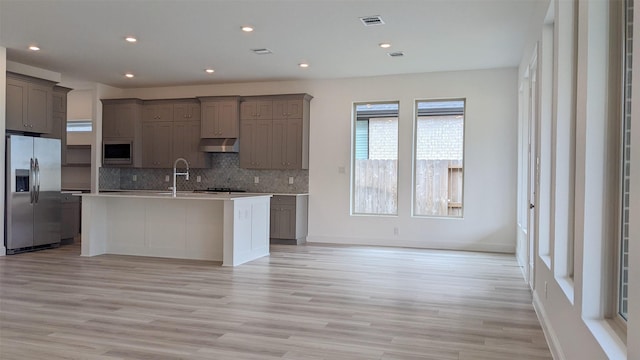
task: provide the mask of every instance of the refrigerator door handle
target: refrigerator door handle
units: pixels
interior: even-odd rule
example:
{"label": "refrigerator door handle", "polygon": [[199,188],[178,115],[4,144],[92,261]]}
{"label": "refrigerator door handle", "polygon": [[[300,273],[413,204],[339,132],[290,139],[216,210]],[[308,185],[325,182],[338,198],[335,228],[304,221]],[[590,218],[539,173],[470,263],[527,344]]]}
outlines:
{"label": "refrigerator door handle", "polygon": [[40,189],[40,169],[38,160],[36,157],[35,162],[35,168],[36,180],[35,203],[38,203],[39,199]]}
{"label": "refrigerator door handle", "polygon": [[33,204],[35,199],[34,200],[35,190],[35,172],[34,159],[30,157],[29,181],[29,186],[30,204]]}

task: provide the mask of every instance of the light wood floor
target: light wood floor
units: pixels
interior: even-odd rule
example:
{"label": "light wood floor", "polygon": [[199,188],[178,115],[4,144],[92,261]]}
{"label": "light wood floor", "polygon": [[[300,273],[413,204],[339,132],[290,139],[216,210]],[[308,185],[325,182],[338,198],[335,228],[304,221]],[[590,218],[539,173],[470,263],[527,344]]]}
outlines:
{"label": "light wood floor", "polygon": [[513,256],[508,255],[366,247],[297,246],[273,245],[271,256],[234,268],[224,268],[208,262],[116,256],[80,257],[77,244],[57,249],[0,258],[0,359],[88,359],[412,359],[479,360],[552,359],[531,303],[531,297]]}

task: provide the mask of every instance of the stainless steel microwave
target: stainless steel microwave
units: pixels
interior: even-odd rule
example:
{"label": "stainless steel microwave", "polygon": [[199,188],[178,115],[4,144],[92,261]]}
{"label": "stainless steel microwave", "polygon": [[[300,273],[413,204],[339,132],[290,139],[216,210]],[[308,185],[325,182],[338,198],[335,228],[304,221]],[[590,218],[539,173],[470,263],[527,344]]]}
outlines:
{"label": "stainless steel microwave", "polygon": [[103,165],[131,165],[133,152],[132,145],[132,141],[116,141],[113,140],[109,141],[103,141]]}

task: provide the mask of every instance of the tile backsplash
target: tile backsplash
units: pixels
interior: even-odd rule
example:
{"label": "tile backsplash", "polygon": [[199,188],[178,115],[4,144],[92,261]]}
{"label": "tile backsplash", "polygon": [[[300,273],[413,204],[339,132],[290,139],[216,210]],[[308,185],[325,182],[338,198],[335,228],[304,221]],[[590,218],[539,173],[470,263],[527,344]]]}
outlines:
{"label": "tile backsplash", "polygon": [[[178,190],[184,190],[188,191],[210,187],[226,187],[254,192],[293,193],[308,193],[308,170],[260,170],[244,169],[239,167],[239,158],[237,153],[211,153],[212,167],[205,169],[190,169],[190,180],[185,182],[184,177],[179,176],[177,180]],[[134,190],[165,190],[172,185],[172,169],[111,168],[100,168],[99,186],[101,190],[111,189]],[[289,184],[289,177],[293,177],[293,184]],[[201,176],[201,182],[197,182],[197,176]],[[260,182],[255,183],[256,176]],[[170,181],[165,181],[167,175]],[[133,180],[135,175],[136,181]]]}

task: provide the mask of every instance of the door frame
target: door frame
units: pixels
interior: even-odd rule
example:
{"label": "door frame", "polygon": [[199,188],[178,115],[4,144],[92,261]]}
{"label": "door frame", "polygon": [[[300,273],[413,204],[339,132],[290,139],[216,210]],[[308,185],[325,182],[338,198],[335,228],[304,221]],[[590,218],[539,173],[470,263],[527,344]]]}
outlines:
{"label": "door frame", "polygon": [[528,124],[528,155],[527,178],[527,260],[528,273],[527,280],[531,289],[535,290],[535,272],[536,254],[538,247],[538,222],[539,212],[537,207],[539,194],[540,173],[539,169],[540,165],[540,118],[539,114],[540,94],[538,75],[538,46],[536,46],[533,53],[529,68],[529,81],[528,112],[527,116]]}

